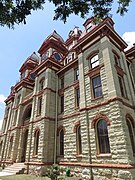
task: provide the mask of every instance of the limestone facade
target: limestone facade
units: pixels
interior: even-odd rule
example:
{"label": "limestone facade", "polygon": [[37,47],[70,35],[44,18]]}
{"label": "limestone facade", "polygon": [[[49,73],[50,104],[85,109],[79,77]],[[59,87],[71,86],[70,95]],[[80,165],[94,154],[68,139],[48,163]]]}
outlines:
{"label": "limestone facade", "polygon": [[23,162],[29,166],[41,166],[44,171],[46,166],[56,163],[71,169],[72,173],[85,179],[85,175],[89,179],[123,179],[130,180],[135,179],[135,84],[134,86],[135,78],[135,46],[125,52],[127,45],[114,29],[114,24],[111,18],[106,18],[98,24],[94,23],[93,18],[89,18],[84,24],[85,29],[83,32],[76,27],[69,33],[69,37],[65,42],[55,31],[44,41],[39,50],[40,58],[34,53],[28,57],[20,69],[20,81],[11,88],[11,92],[6,101],[6,106],[2,129],[0,137],[0,151],[1,163]]}

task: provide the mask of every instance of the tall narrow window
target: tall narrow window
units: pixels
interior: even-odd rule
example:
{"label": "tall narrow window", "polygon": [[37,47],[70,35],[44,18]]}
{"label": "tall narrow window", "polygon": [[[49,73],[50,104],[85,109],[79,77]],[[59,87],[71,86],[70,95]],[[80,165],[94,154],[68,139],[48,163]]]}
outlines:
{"label": "tall narrow window", "polygon": [[61,96],[61,113],[65,112],[64,111],[64,96]]}
{"label": "tall narrow window", "polygon": [[41,115],[42,105],[42,97],[39,97],[38,102],[38,114]]}
{"label": "tall narrow window", "polygon": [[119,55],[118,57],[115,53],[114,56],[115,64],[120,67],[121,67],[120,60]]}
{"label": "tall narrow window", "polygon": [[1,154],[3,142],[2,140],[0,143],[0,156]]}
{"label": "tall narrow window", "polygon": [[75,69],[74,70],[74,80],[79,80],[79,69],[77,68]]}
{"label": "tall narrow window", "polygon": [[43,90],[44,86],[44,79],[42,79],[39,84],[39,91]]}
{"label": "tall narrow window", "polygon": [[133,132],[135,132],[133,124],[131,120],[127,119],[127,124],[129,132],[130,139],[132,148],[133,154],[135,154],[135,133]]}
{"label": "tall narrow window", "polygon": [[77,155],[83,154],[82,153],[82,148],[81,135],[81,129],[80,125],[76,127],[76,145]]}
{"label": "tall narrow window", "polygon": [[108,133],[107,125],[106,121],[102,119],[103,120],[99,120],[97,123],[97,128],[96,126],[97,130],[97,140],[98,140],[97,144],[98,148],[98,152],[99,154],[106,153],[110,153],[110,147]]}
{"label": "tall narrow window", "polygon": [[64,77],[62,77],[61,80],[61,89],[65,88],[64,87]]}
{"label": "tall narrow window", "polygon": [[80,89],[78,88],[79,89],[75,89],[75,107],[79,107],[80,101]]}
{"label": "tall narrow window", "polygon": [[63,156],[64,154],[64,130],[62,129],[59,134],[60,142],[60,155]]}
{"label": "tall narrow window", "polygon": [[93,68],[94,68],[99,65],[99,59],[98,54],[94,56],[90,59],[90,67]]}
{"label": "tall narrow window", "polygon": [[38,155],[38,149],[39,141],[39,137],[40,131],[38,130],[36,130],[34,134],[34,148],[33,155]]}
{"label": "tall narrow window", "polygon": [[13,136],[11,136],[9,145],[8,158],[11,158],[11,154],[13,145]]}
{"label": "tall narrow window", "polygon": [[122,76],[118,76],[119,83],[121,94],[123,97],[126,97],[126,92],[124,82],[124,80]]}
{"label": "tall narrow window", "polygon": [[100,75],[98,76],[97,76],[93,78],[92,79],[93,94],[94,98],[102,96],[102,87]]}

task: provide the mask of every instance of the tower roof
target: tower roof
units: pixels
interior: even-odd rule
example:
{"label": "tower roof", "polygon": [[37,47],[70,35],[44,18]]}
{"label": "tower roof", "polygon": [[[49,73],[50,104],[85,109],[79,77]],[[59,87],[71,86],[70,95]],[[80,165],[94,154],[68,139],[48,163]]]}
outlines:
{"label": "tower roof", "polygon": [[64,41],[62,37],[55,31],[57,30],[54,30],[53,33],[52,33],[46,38],[44,42],[52,37],[54,37],[64,43]]}

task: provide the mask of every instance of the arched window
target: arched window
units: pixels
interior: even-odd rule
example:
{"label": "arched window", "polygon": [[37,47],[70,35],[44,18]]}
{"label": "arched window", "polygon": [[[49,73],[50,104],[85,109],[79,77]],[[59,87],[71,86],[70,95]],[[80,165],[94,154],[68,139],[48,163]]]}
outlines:
{"label": "arched window", "polygon": [[105,120],[102,119],[98,121],[96,127],[97,140],[98,154],[106,153],[110,153],[110,147],[108,134],[107,123]]}
{"label": "arched window", "polygon": [[3,142],[3,139],[0,143],[0,156],[1,154]]}
{"label": "arched window", "polygon": [[44,86],[44,78],[40,80],[39,85],[39,91],[43,90]]}
{"label": "arched window", "polygon": [[94,56],[90,58],[90,67],[93,68],[94,68],[99,65],[99,58],[97,53],[95,56],[94,54]]}
{"label": "arched window", "polygon": [[81,135],[81,129],[80,125],[76,127],[76,147],[77,155],[83,154],[82,153],[82,148]]}
{"label": "arched window", "polygon": [[132,148],[133,152],[134,155],[135,153],[135,139],[134,126],[132,121],[128,118],[127,119],[127,124],[130,138]]}
{"label": "arched window", "polygon": [[8,158],[11,158],[11,154],[13,145],[13,134],[10,138],[9,145]]}
{"label": "arched window", "polygon": [[39,129],[35,131],[34,136],[34,149],[33,153],[34,157],[36,155],[38,155],[38,150],[39,140],[40,130]]}
{"label": "arched window", "polygon": [[60,143],[60,155],[63,156],[64,154],[64,130],[62,128],[59,133]]}

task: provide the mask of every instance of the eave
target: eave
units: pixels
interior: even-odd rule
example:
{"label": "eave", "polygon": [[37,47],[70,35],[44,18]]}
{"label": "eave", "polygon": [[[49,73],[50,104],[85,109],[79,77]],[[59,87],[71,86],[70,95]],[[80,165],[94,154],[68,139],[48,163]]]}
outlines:
{"label": "eave", "polygon": [[10,100],[12,102],[14,99],[15,94],[11,93],[4,102],[7,104]]}
{"label": "eave", "polygon": [[135,43],[134,46],[125,52],[125,53],[127,57],[127,58],[131,58],[129,57],[134,58],[135,58]]}
{"label": "eave", "polygon": [[34,81],[32,80],[30,80],[26,78],[22,80],[14,86],[15,91],[16,91],[21,88],[23,87],[27,88],[27,86],[33,87],[34,85]]}
{"label": "eave", "polygon": [[127,43],[119,36],[107,22],[107,19],[105,20],[89,32],[81,38],[78,41],[77,46],[76,44],[74,48],[76,49],[79,48],[79,49],[83,47],[89,42],[91,41],[98,36],[100,36],[100,39],[105,36],[107,36],[109,38],[111,37],[113,39],[119,44],[119,48],[120,46],[122,51],[123,50],[127,47]]}
{"label": "eave", "polygon": [[43,54],[44,51],[51,47],[52,48],[53,48],[57,50],[61,53],[64,54],[68,51],[64,44],[58,39],[57,40],[53,39],[47,39],[41,46],[39,50],[38,51],[39,54]]}
{"label": "eave", "polygon": [[[25,62],[21,67],[19,71],[20,72],[24,71],[26,69],[30,69],[31,70],[37,66],[38,64],[39,63],[33,60],[29,59],[25,61]],[[29,61],[30,61],[30,62],[29,63]]]}
{"label": "eave", "polygon": [[36,73],[37,74],[41,71],[43,70],[41,69],[47,68],[51,68],[57,71],[63,67],[63,65],[59,63],[54,60],[52,59],[54,58],[49,58],[45,60],[46,61],[41,62],[41,64],[32,71],[32,73]]}

